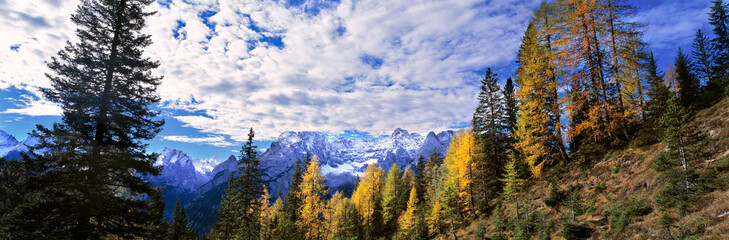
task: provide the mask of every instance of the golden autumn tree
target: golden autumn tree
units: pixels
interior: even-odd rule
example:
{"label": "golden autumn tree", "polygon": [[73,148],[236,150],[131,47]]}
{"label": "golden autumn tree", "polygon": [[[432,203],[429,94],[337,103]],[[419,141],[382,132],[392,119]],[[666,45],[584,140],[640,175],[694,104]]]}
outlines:
{"label": "golden autumn tree", "polygon": [[409,192],[409,199],[407,203],[407,207],[403,213],[398,220],[399,224],[398,239],[411,239],[415,236],[416,232],[417,222],[419,219],[417,214],[418,206],[418,200],[417,191],[414,185]]}
{"label": "golden autumn tree", "polygon": [[272,224],[274,217],[275,213],[269,203],[271,197],[268,190],[265,185],[263,188],[263,194],[260,196],[259,201],[260,211],[259,209],[260,219],[260,230],[259,235],[264,239],[268,238],[269,239],[273,237],[273,231],[275,227],[275,224]]}
{"label": "golden autumn tree", "polygon": [[342,219],[337,210],[345,198],[341,192],[337,191],[329,200],[326,205],[323,212],[324,217],[325,221],[325,231],[326,231],[324,239],[334,239],[334,235],[342,230],[340,229]]}
{"label": "golden autumn tree", "polygon": [[382,207],[380,195],[384,187],[385,173],[383,169],[376,163],[372,163],[366,168],[358,185],[352,195],[352,200],[362,219],[366,237],[371,238],[375,238],[381,234],[382,226],[382,218],[381,211]]}
{"label": "golden autumn tree", "polygon": [[454,183],[460,200],[459,205],[463,207],[462,211],[476,216],[474,201],[474,179],[475,173],[474,154],[477,150],[476,139],[475,135],[470,128],[458,132],[453,138],[449,147],[448,147],[444,163],[449,172],[448,176]]}
{"label": "golden autumn tree", "polygon": [[516,73],[516,81],[520,87],[516,93],[516,96],[519,102],[519,111],[517,122],[516,130],[514,134],[517,140],[514,147],[524,155],[524,162],[528,165],[530,172],[536,177],[540,177],[545,164],[550,164],[553,159],[550,157],[550,140],[552,137],[549,127],[551,119],[549,111],[546,107],[546,96],[551,95],[548,86],[548,75],[543,74],[546,72],[545,55],[546,48],[539,41],[536,25],[530,24],[525,33],[517,56],[518,62],[518,67]]}
{"label": "golden autumn tree", "polygon": [[301,194],[304,196],[299,212],[300,212],[301,220],[299,223],[299,227],[304,233],[306,239],[323,239],[323,216],[324,206],[323,199],[327,191],[327,187],[324,184],[325,178],[321,173],[318,161],[318,157],[314,156],[310,162],[303,177]]}

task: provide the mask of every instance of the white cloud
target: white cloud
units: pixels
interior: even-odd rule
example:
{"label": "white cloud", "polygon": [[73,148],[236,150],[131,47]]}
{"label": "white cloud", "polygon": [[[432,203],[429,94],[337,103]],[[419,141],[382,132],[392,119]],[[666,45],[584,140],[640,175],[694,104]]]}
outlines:
{"label": "white cloud", "polygon": [[180,142],[202,144],[211,145],[219,147],[226,147],[235,146],[235,144],[226,140],[226,138],[222,136],[215,136],[199,137],[179,136],[174,135],[170,136],[163,136],[164,140]]}
{"label": "white cloud", "polygon": [[33,96],[27,95],[21,95],[19,99],[15,99],[17,108],[10,108],[5,110],[0,113],[7,114],[18,114],[32,116],[62,116],[62,108],[56,104],[52,102],[46,100],[40,99],[40,100]]}
{"label": "white cloud", "polygon": [[[193,1],[173,1],[168,7],[155,3],[149,10],[159,11],[148,20],[146,32],[152,35],[154,44],[147,49],[146,55],[163,63],[154,73],[165,76],[159,91],[166,109],[185,110],[191,114],[172,116],[184,124],[215,136],[203,138],[192,138],[181,136],[164,136],[166,140],[227,144],[225,136],[236,141],[245,141],[248,127],[254,127],[258,139],[270,139],[287,130],[338,133],[354,129],[376,135],[387,134],[398,126],[416,132],[447,129],[468,122],[475,106],[478,81],[482,73],[476,71],[488,67],[509,67],[513,63],[520,39],[533,10],[542,0],[511,1],[507,0],[424,0],[402,1],[370,0],[342,0],[338,3],[308,1],[300,6],[285,6],[284,1],[264,0],[197,0]],[[75,41],[73,26],[68,18],[75,8],[76,0],[62,1],[15,1],[0,7],[0,30],[7,36],[0,39],[0,89],[16,86],[33,91],[37,86],[48,87],[43,61],[56,53],[68,40]],[[282,41],[283,49],[268,43],[262,39]],[[201,17],[206,10],[218,13],[206,20]],[[660,29],[669,27],[658,24],[657,34],[665,36]],[[207,27],[205,21],[215,24],[214,30]],[[21,44],[15,51],[9,48]]]}
{"label": "white cloud", "polygon": [[[257,135],[269,140],[285,130],[337,132],[353,129],[378,134],[386,134],[400,126],[415,132],[444,129],[467,121],[475,106],[476,83],[481,74],[473,71],[492,65],[506,66],[511,63],[527,20],[538,1],[494,1],[487,6],[481,1],[344,1],[333,7],[322,9],[316,16],[305,12],[300,8],[283,6],[279,1],[222,1],[218,3],[191,5],[176,2],[168,8],[160,8],[148,30],[154,37],[156,47],[149,50],[149,55],[158,56],[162,63],[159,73],[166,76],[160,90],[163,99],[174,101],[168,107],[205,112],[205,116],[196,115],[178,116],[174,118],[206,133],[226,135],[243,142],[248,126],[257,129]],[[209,19],[216,24],[214,31],[206,27],[199,15],[191,10],[220,9],[219,13]],[[179,25],[178,21],[185,22],[186,39],[174,39],[171,31]],[[258,40],[263,37],[281,37],[283,49]],[[371,66],[365,63],[363,58],[378,64]],[[253,25],[264,32],[251,31]]]}

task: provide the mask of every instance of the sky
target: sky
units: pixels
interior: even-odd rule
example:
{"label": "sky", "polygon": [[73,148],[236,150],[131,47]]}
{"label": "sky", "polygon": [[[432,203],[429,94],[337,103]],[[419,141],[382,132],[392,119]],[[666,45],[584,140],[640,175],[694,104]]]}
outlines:
{"label": "sky", "polygon": [[[320,131],[330,137],[364,137],[388,135],[398,127],[421,134],[466,127],[475,108],[479,82],[486,68],[491,67],[502,81],[513,74],[517,49],[529,19],[542,0],[332,0],[159,0],[146,10],[158,12],[149,18],[144,32],[151,35],[153,44],[146,49],[145,56],[162,63],[153,73],[165,77],[157,90],[162,100],[155,108],[166,122],[164,129],[150,144],[148,150],[158,152],[165,147],[181,149],[193,157],[203,159],[215,156],[223,160],[238,151],[251,127],[256,131],[257,143],[263,150],[284,131]],[[50,87],[45,63],[69,41],[76,42],[75,27],[69,19],[79,0],[0,0],[0,106],[0,129],[22,139],[39,124],[49,125],[60,120],[61,108],[42,98],[39,88]],[[696,29],[711,32],[707,17],[710,1],[648,0],[630,2],[640,9],[634,20],[649,24],[643,38],[655,53],[660,67],[665,70],[675,57],[678,46],[689,52]]]}

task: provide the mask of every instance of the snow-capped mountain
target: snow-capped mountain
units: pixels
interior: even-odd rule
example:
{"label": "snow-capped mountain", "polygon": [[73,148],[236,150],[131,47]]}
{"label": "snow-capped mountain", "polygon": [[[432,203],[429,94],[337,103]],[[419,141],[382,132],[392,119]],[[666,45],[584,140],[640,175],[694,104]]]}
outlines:
{"label": "snow-capped mountain", "polygon": [[303,159],[307,152],[318,157],[322,168],[322,173],[327,176],[327,185],[334,190],[346,190],[350,193],[356,181],[356,177],[363,173],[369,164],[376,163],[387,171],[394,161],[402,168],[416,165],[415,160],[422,155],[427,157],[435,149],[438,153],[443,153],[450,143],[450,139],[456,133],[452,131],[445,131],[438,134],[431,132],[426,137],[397,128],[391,135],[377,138],[355,138],[349,139],[341,137],[329,142],[324,134],[316,132],[283,132],[265,153],[260,155],[261,169],[270,192],[285,194],[290,181],[296,159]]}
{"label": "snow-capped mountain", "polygon": [[178,187],[191,190],[197,189],[200,186],[210,180],[210,178],[203,169],[197,169],[192,158],[182,151],[168,148],[164,148],[159,154],[158,158],[154,165],[164,167],[159,176],[150,176],[149,178],[153,185],[158,186],[165,185]]}
{"label": "snow-capped mountain", "polygon": [[[391,135],[374,138],[338,138],[331,141],[323,134],[318,132],[283,132],[265,152],[259,153],[260,166],[264,182],[273,196],[286,195],[296,160],[304,158],[307,152],[318,157],[323,173],[327,178],[327,184],[332,192],[344,190],[350,195],[354,188],[357,176],[361,175],[369,164],[376,163],[388,171],[394,161],[402,168],[415,166],[417,158],[430,155],[434,151],[441,155],[446,151],[455,132],[445,131],[438,133],[431,132],[424,136],[401,129],[396,129]],[[231,174],[238,166],[236,157],[231,155],[224,162],[215,157],[202,160],[192,158],[181,150],[165,148],[159,153],[155,166],[164,167],[159,176],[147,176],[153,186],[166,186],[162,193],[166,203],[165,216],[169,219],[175,202],[178,198],[186,206],[193,229],[200,234],[205,234],[210,230],[215,219],[215,212]],[[37,139],[31,137],[19,143],[13,136],[0,130],[0,156],[19,156],[19,152],[29,151],[26,145],[33,145],[37,143]]]}
{"label": "snow-capped mountain", "polygon": [[34,137],[30,136],[24,140],[20,142],[13,136],[1,130],[0,131],[0,156],[10,160],[16,160],[21,158],[20,153],[29,151],[28,146],[33,146],[37,144],[39,140]]}

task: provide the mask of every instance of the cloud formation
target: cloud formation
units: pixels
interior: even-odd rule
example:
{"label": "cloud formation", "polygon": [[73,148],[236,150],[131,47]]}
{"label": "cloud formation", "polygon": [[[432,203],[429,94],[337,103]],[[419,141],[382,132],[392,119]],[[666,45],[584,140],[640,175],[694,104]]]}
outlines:
{"label": "cloud formation", "polygon": [[219,147],[228,147],[238,145],[226,140],[226,138],[222,136],[217,136],[197,137],[181,136],[174,135],[170,136],[163,136],[164,140],[180,142],[189,143],[204,144],[211,145]]}
{"label": "cloud formation", "polygon": [[[376,0],[306,1],[292,5],[288,1],[218,0],[159,1],[149,9],[159,13],[149,18],[146,32],[152,35],[154,44],[147,49],[146,55],[163,63],[154,73],[165,77],[158,91],[163,100],[162,108],[172,110],[174,119],[213,137],[195,138],[180,136],[164,136],[165,140],[226,145],[227,138],[244,142],[248,128],[253,127],[259,139],[271,139],[286,131],[320,131],[332,134],[355,130],[375,135],[386,134],[399,127],[420,133],[466,126],[475,107],[478,81],[486,67],[505,69],[502,78],[511,71],[520,39],[533,10],[542,0],[450,0],[426,0],[398,1]],[[68,19],[79,1],[15,1],[0,7],[0,28],[8,37],[0,38],[0,90],[14,86],[37,94],[36,87],[48,87],[43,61],[56,53],[68,40],[75,41],[74,27]],[[657,30],[651,28],[647,35],[672,35],[661,31],[668,26],[659,25]]]}

